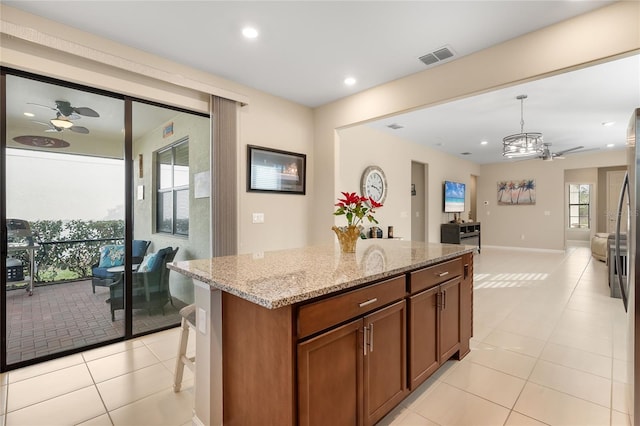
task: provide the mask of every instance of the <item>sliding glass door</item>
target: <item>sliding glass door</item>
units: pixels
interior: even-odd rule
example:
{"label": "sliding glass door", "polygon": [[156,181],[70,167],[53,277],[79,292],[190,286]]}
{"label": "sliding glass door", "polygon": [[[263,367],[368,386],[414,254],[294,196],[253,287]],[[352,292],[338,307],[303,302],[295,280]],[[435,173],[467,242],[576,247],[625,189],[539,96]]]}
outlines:
{"label": "sliding glass door", "polygon": [[0,314],[2,318],[0,370],[5,370],[179,324],[178,310],[193,301],[192,284],[166,269],[168,261],[209,256],[209,118],[204,116],[138,101],[122,96],[15,71],[3,69],[2,112],[2,199],[0,217],[7,225],[2,234],[3,264],[0,279]]}

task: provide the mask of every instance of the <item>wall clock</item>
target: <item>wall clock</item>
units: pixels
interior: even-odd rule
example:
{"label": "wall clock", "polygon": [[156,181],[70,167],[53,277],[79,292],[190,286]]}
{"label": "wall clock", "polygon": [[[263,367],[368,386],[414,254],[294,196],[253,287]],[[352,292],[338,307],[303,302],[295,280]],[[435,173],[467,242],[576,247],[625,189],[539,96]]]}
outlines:
{"label": "wall clock", "polygon": [[369,166],[364,171],[361,177],[361,190],[362,196],[370,197],[375,201],[382,204],[385,201],[387,193],[387,183],[385,174],[381,168],[377,166]]}

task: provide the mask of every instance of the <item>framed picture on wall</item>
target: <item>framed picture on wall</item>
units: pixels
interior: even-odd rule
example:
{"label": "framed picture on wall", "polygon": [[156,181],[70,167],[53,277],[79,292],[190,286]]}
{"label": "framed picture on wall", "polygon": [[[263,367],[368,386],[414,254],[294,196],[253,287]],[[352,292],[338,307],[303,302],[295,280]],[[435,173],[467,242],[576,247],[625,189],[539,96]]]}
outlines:
{"label": "framed picture on wall", "polygon": [[247,192],[268,192],[302,194],[306,194],[306,155],[297,153],[262,147],[251,145],[247,145]]}

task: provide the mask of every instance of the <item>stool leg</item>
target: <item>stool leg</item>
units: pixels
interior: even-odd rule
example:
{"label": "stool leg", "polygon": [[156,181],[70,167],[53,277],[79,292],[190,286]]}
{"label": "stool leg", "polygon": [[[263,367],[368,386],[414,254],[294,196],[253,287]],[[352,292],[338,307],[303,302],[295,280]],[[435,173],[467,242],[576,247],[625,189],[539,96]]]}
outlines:
{"label": "stool leg", "polygon": [[174,376],[174,381],[173,388],[174,392],[179,392],[180,390],[183,377],[184,367],[185,365],[182,357],[186,356],[186,352],[188,340],[189,330],[189,326],[185,318],[182,318],[181,323],[180,343],[179,344],[178,353],[176,359],[176,364]]}

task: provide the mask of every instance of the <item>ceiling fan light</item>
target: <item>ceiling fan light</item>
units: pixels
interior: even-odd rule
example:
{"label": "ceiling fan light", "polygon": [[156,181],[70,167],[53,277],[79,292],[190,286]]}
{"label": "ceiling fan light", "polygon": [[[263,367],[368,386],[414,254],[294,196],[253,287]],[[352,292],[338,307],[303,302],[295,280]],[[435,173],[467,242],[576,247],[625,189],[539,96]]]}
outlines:
{"label": "ceiling fan light", "polygon": [[52,125],[59,128],[68,129],[70,128],[74,125],[71,121],[58,118],[54,119],[51,119],[50,121]]}

